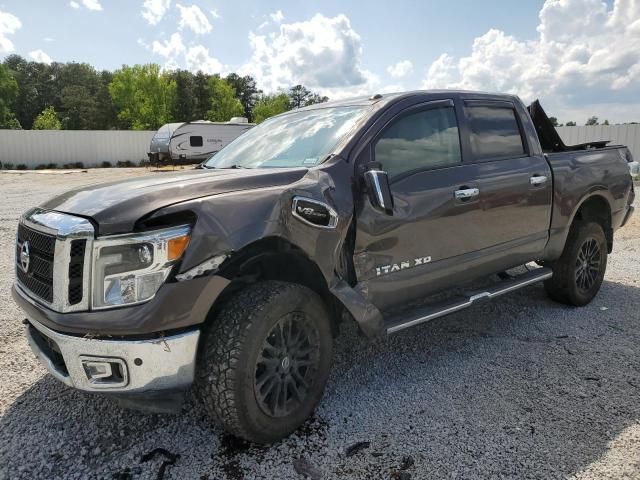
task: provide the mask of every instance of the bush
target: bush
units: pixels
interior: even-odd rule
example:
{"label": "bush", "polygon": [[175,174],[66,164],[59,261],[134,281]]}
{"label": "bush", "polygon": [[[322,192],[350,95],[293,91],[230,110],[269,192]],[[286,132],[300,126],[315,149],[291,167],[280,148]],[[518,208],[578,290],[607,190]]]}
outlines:
{"label": "bush", "polygon": [[63,168],[66,169],[84,169],[84,164],[81,162],[76,162],[72,163],[68,163],[63,165]]}
{"label": "bush", "polygon": [[[35,170],[42,170],[47,169],[47,165],[45,164],[40,164],[35,167]],[[20,169],[19,167],[18,169]]]}
{"label": "bush", "polygon": [[135,167],[135,164],[129,160],[125,160],[127,161],[119,161],[116,163],[116,167],[121,168],[128,168]]}
{"label": "bush", "polygon": [[23,164],[18,164],[16,168],[18,170],[28,170],[27,165]]}
{"label": "bush", "polygon": [[101,167],[104,168],[111,168],[112,166],[111,162],[107,161],[103,161],[101,164]]}
{"label": "bush", "polygon": [[3,164],[3,168],[6,170],[10,170],[14,169],[14,165],[15,164],[6,162],[6,163]]}
{"label": "bush", "polygon": [[56,169],[58,168],[57,164],[53,163],[48,163],[50,164],[47,164],[46,168],[49,169]]}

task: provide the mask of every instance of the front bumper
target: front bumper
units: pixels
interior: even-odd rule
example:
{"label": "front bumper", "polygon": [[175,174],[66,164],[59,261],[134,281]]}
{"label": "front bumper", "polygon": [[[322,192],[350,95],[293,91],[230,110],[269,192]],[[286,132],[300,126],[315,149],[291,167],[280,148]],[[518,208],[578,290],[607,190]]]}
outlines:
{"label": "front bumper", "polygon": [[26,320],[26,335],[32,350],[54,377],[67,385],[83,391],[120,394],[138,399],[142,393],[152,395],[164,392],[177,392],[185,390],[192,384],[194,378],[197,349],[200,333],[198,329],[170,336],[141,340],[118,340],[89,338],[63,334],[52,330],[36,321]]}
{"label": "front bumper", "polygon": [[215,275],[192,279],[188,281],[167,283],[161,287],[153,300],[137,305],[103,310],[60,313],[52,310],[33,299],[16,281],[12,288],[12,295],[15,302],[25,313],[27,317],[57,332],[84,335],[88,333],[103,336],[151,336],[157,332],[196,327],[204,322],[212,304],[229,283],[228,279]]}

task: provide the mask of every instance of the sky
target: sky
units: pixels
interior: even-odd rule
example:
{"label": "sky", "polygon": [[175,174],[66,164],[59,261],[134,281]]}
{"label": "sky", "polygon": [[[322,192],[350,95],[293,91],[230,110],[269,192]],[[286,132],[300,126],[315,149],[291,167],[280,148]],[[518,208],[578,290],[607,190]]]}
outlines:
{"label": "sky", "polygon": [[183,68],[223,74],[231,72],[253,75],[264,92],[273,92],[300,83],[333,99],[395,91],[435,88],[457,88],[515,93],[528,103],[538,97],[549,114],[558,117],[561,122],[575,121],[581,124],[592,115],[615,122],[640,121],[640,0],[401,0],[378,2],[359,0],[288,1],[244,0],[0,0],[0,60],[13,52],[37,61],[87,62],[99,69],[115,70],[124,64],[159,62],[165,69]]}

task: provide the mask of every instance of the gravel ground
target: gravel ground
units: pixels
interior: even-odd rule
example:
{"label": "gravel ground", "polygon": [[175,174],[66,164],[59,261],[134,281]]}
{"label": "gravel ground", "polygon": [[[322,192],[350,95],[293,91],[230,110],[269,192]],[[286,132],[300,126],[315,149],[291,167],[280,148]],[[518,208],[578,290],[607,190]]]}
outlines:
{"label": "gravel ground", "polygon": [[164,458],[161,452],[146,462],[144,455],[159,447],[179,456],[173,465],[166,466],[164,478],[228,479],[277,478],[371,478],[412,479],[433,478],[574,478],[579,479],[640,478],[640,337],[638,330],[640,303],[640,221],[637,215],[632,224],[619,232],[602,291],[591,305],[576,310],[549,301],[540,284],[371,344],[346,325],[336,343],[334,369],[325,396],[314,418],[295,435],[269,448],[252,447],[228,437],[208,425],[190,400],[180,416],[145,415],[123,410],[109,400],[72,391],[48,376],[28,349],[21,327],[22,315],[9,296],[13,274],[13,244],[17,219],[23,210],[69,188],[98,181],[152,173],[141,170],[114,170],[50,175],[0,173],[0,372],[0,478],[70,478],[158,479]]}

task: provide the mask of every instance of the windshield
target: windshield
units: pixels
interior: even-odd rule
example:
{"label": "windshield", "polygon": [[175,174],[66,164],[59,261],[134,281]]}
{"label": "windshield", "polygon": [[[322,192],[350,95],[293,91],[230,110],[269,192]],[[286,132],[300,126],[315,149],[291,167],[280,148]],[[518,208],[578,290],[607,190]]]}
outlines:
{"label": "windshield", "polygon": [[358,107],[331,107],[291,113],[269,119],[240,136],[203,164],[207,168],[254,168],[277,167],[310,167],[322,162],[341,138],[352,129],[368,107],[356,106]]}

